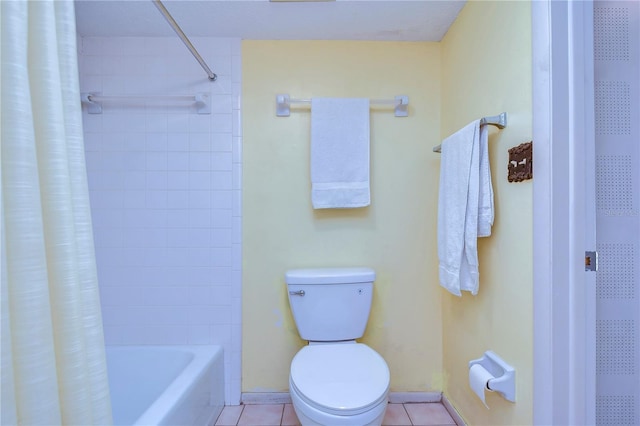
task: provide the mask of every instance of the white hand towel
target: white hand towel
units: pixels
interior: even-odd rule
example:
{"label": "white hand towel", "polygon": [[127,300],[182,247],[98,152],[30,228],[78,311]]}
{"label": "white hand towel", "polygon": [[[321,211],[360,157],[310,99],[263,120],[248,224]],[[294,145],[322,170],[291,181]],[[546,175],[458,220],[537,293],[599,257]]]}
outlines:
{"label": "white hand towel", "polygon": [[469,291],[475,295],[478,290],[478,265],[477,242],[478,236],[490,235],[493,218],[493,191],[491,185],[487,146],[487,130],[482,128],[478,120],[471,123],[443,141],[442,150],[438,212],[438,248],[440,285],[455,295],[461,296],[461,291]]}
{"label": "white hand towel", "polygon": [[479,193],[478,222],[478,237],[486,237],[491,235],[491,230],[494,220],[494,197],[491,176],[488,149],[488,125],[480,126],[479,145]]}
{"label": "white hand towel", "polygon": [[330,208],[351,208],[364,207],[370,205],[369,163],[370,153],[369,99],[313,98],[311,114],[311,162],[312,204],[315,209]]}

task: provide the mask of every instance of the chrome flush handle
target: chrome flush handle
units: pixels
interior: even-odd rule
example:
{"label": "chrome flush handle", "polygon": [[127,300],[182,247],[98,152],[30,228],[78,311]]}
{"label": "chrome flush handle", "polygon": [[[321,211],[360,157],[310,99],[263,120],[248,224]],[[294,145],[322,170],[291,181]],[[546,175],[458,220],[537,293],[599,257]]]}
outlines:
{"label": "chrome flush handle", "polygon": [[289,295],[298,296],[303,296],[305,295],[305,291],[304,290],[301,290],[297,291],[289,291]]}

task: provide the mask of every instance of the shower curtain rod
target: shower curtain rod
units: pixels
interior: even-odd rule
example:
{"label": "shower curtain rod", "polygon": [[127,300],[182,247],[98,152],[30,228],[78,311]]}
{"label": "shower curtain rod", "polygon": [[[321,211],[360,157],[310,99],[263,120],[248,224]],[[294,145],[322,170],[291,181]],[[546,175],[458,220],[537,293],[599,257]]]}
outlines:
{"label": "shower curtain rod", "polygon": [[192,44],[189,39],[182,30],[175,20],[162,3],[161,0],[152,0],[152,1],[156,7],[161,13],[182,41],[202,67],[205,71],[211,81],[216,81],[217,75],[211,71],[211,70],[204,60]]}
{"label": "shower curtain rod", "polygon": [[[495,126],[500,129],[504,129],[507,125],[507,114],[508,113],[504,112],[496,116],[492,116],[484,117],[480,120],[480,125],[491,125]],[[433,148],[433,152],[441,153],[441,144]]]}

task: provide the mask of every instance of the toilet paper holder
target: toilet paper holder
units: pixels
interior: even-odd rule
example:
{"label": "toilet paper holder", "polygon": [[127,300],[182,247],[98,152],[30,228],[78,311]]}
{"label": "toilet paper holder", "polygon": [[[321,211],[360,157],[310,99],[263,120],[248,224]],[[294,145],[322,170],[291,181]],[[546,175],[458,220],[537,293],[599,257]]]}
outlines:
{"label": "toilet paper holder", "polygon": [[479,364],[494,377],[488,381],[487,386],[489,389],[498,393],[504,397],[507,401],[515,402],[515,369],[492,351],[486,351],[482,358],[470,361],[469,364],[469,370],[474,364]]}

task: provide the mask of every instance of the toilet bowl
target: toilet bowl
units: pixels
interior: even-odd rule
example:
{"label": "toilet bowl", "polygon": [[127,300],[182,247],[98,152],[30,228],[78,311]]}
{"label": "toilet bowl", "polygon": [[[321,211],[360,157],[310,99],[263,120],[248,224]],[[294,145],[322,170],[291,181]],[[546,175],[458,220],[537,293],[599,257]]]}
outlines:
{"label": "toilet bowl", "polygon": [[301,338],[309,341],[309,345],[302,348],[292,360],[289,381],[290,394],[295,412],[303,426],[346,426],[381,425],[387,408],[390,376],[388,366],[382,357],[370,347],[355,340],[363,336],[371,307],[375,272],[369,268],[324,268],[291,270],[286,273],[286,279],[292,313]]}
{"label": "toilet bowl", "polygon": [[347,343],[314,344],[304,347],[297,353],[292,362],[289,382],[290,392],[294,409],[302,425],[360,426],[365,425],[377,426],[381,425],[388,402],[389,382],[389,370],[383,358],[367,345],[353,342]]}

